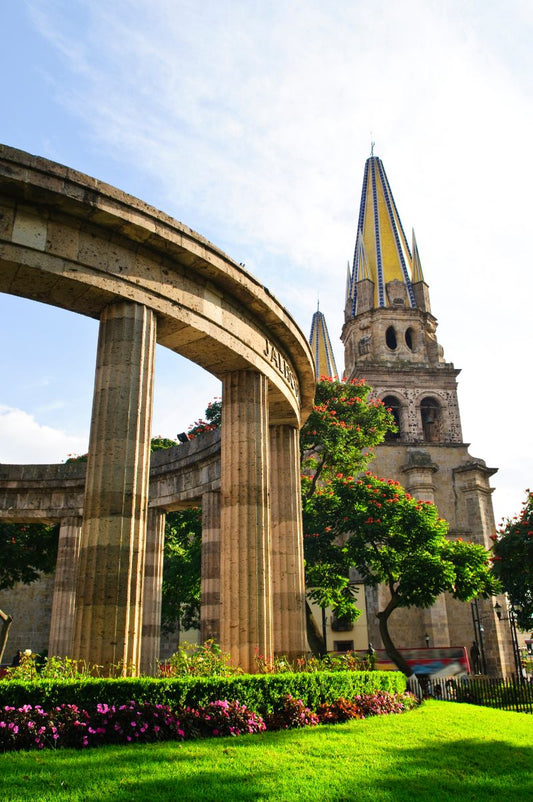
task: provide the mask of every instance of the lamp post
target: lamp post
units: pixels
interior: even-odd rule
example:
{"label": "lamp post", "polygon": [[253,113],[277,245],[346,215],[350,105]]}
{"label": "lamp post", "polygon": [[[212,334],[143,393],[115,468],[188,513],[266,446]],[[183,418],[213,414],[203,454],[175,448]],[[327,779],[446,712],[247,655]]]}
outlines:
{"label": "lamp post", "polygon": [[494,608],[499,621],[509,621],[515,668],[517,679],[522,682],[524,678],[522,671],[521,659],[516,626],[516,612],[512,607],[508,607],[508,617],[502,617],[502,607],[497,601]]}
{"label": "lamp post", "polygon": [[475,642],[479,649],[479,654],[481,658],[481,669],[483,674],[487,675],[487,666],[485,653],[483,636],[484,630],[479,610],[477,598],[471,604],[471,610],[474,630]]}

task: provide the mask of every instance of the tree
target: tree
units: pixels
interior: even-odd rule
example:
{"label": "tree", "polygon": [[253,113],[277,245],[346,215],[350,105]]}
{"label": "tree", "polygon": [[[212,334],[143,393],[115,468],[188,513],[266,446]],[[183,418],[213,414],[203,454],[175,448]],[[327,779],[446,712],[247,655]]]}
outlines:
{"label": "tree", "polygon": [[378,478],[368,472],[361,476],[339,474],[321,485],[304,504],[304,529],[307,541],[319,540],[321,551],[325,551],[327,544],[341,553],[346,565],[356,566],[366,583],[372,586],[384,584],[388,590],[388,603],[377,613],[380,631],[387,654],[408,677],[412,672],[392,641],[388,627],[389,618],[396,608],[430,607],[441,593],[447,592],[460,601],[468,601],[479,596],[487,597],[497,592],[499,587],[490,570],[490,554],[482,546],[458,539],[447,540],[448,524],[438,516],[436,505],[412,498],[398,482]]}
{"label": "tree", "polygon": [[163,572],[162,601],[162,627],[164,631],[169,632],[199,627],[200,609],[201,562],[201,508],[195,507],[168,513],[166,517]]}
{"label": "tree", "polygon": [[[169,633],[177,629],[179,638],[180,631],[199,627],[200,623],[201,563],[201,546],[202,524],[201,508],[195,507],[166,513],[165,528],[162,597],[162,618],[161,622],[163,631]],[[217,399],[208,404],[205,414],[205,419],[200,419],[190,426],[187,433],[190,440],[205,433],[219,428],[221,424],[222,402]],[[152,451],[172,447],[179,444],[166,438],[159,437],[152,440]]]}
{"label": "tree", "polygon": [[[312,505],[308,503],[323,485],[340,473],[360,473],[373,457],[373,447],[383,441],[387,432],[396,430],[394,417],[381,401],[370,399],[371,389],[362,379],[347,382],[323,377],[317,384],[313,409],[301,432],[302,497],[304,513],[304,531],[308,533],[304,539],[305,573],[308,598],[324,609],[330,607],[337,618],[355,621],[361,612],[356,606],[355,589],[349,580],[349,565],[342,547],[325,531],[319,531],[312,523]],[[312,616],[310,606],[306,604],[308,637],[312,650],[317,653],[326,651],[326,644]]]}
{"label": "tree", "polygon": [[[59,525],[38,524],[0,523],[0,590],[10,589],[17,583],[31,584],[39,579],[41,575],[52,572],[55,568],[57,556],[59,533]],[[7,642],[9,628],[12,620],[10,616],[0,610],[0,661]]]}
{"label": "tree", "polygon": [[202,434],[220,428],[222,417],[222,402],[220,399],[216,399],[209,403],[205,411],[205,419],[200,419],[190,426],[187,432],[189,439],[193,439]]}
{"label": "tree", "polygon": [[506,520],[497,535],[492,536],[494,540],[493,555],[493,573],[501,582],[504,590],[507,594],[514,610],[518,627],[524,630],[533,630],[533,493],[528,489],[520,514]]}
{"label": "tree", "polygon": [[303,499],[311,498],[319,482],[330,479],[338,472],[356,473],[362,471],[374,456],[373,447],[382,442],[387,432],[396,430],[395,420],[390,409],[386,409],[382,401],[370,398],[371,389],[362,378],[346,382],[324,377],[316,384],[314,403],[311,414],[302,428],[300,438],[302,472],[305,478],[302,487]]}
{"label": "tree", "polygon": [[57,554],[59,531],[59,524],[52,525],[36,523],[27,524],[9,523],[0,523],[0,591],[11,588],[18,582],[29,584],[39,579],[42,573],[50,573],[55,569]]}

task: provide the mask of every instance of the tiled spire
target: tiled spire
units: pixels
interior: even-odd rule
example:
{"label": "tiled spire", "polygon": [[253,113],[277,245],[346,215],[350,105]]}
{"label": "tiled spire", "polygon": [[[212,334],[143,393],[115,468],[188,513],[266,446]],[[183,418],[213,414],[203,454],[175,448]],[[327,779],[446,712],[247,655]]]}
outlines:
{"label": "tiled spire", "polygon": [[380,158],[373,155],[366,160],[357,230],[354,258],[348,289],[350,316],[354,317],[358,312],[358,302],[357,295],[358,283],[366,279],[372,282],[374,289],[372,307],[376,308],[389,306],[390,302],[387,292],[387,285],[391,282],[401,282],[405,288],[406,307],[417,307],[412,285],[416,281],[423,281],[420,260],[416,250],[413,259],[383,165]]}
{"label": "tiled spire", "polygon": [[333,377],[337,377],[338,373],[324,314],[320,312],[317,305],[317,310],[313,316],[309,341],[313,353],[317,380],[322,376]]}

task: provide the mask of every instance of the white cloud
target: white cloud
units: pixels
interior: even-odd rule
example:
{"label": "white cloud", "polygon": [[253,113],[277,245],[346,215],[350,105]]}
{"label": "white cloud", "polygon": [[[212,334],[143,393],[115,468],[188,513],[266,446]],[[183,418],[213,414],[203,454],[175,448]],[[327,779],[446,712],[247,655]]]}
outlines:
{"label": "white cloud", "polygon": [[88,444],[88,437],[70,435],[63,431],[49,426],[40,424],[34,417],[23,410],[0,405],[0,462],[8,464],[26,464],[55,463],[64,462],[69,455],[86,453]]}
{"label": "white cloud", "polygon": [[[533,180],[532,58],[533,6],[524,0],[499,3],[421,0],[363,2],[359,0],[270,0],[261,4],[243,0],[86,0],[28,0],[35,25],[61,62],[41,66],[70,126],[74,120],[80,134],[75,166],[108,181],[109,156],[113,156],[126,182],[121,188],[138,194],[209,237],[266,284],[307,332],[318,294],[339,359],[346,261],[352,254],[363,167],[373,137],[385,165],[406,231],[414,224],[446,358],[463,368],[459,388],[464,437],[472,442],[472,453],[499,467],[495,499],[522,494],[532,470],[531,441],[518,410],[532,394],[533,382],[528,373],[533,272],[529,269],[530,190]],[[172,435],[202,413],[212,391],[187,393],[193,403],[188,408],[181,388],[175,391],[170,364],[168,376],[161,372],[154,421],[155,431]]]}

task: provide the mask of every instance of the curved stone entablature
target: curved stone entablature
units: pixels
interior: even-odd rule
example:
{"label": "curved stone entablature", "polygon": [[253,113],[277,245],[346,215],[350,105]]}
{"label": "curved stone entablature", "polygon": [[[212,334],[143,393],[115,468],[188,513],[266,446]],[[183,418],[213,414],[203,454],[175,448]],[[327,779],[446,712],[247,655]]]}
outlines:
{"label": "curved stone entablature", "polygon": [[[80,461],[60,464],[42,464],[22,465],[0,464],[0,522],[27,522],[54,523],[70,517],[83,516],[84,495],[87,463]],[[160,512],[166,512],[201,503],[204,494],[220,490],[220,431],[209,432],[184,444],[153,452],[151,456],[150,475],[149,507]]]}
{"label": "curved stone entablature", "polygon": [[33,299],[99,319],[105,306],[123,299],[151,308],[157,316],[157,342],[187,357],[221,379],[234,370],[252,369],[263,373],[269,380],[269,411],[271,421],[299,426],[310,410],[314,393],[314,367],[306,338],[280,303],[250,274],[204,238],[162,212],[106,184],[54,162],[0,144],[0,291]]}
{"label": "curved stone entablature", "polygon": [[[286,311],[259,282],[204,238],[161,212],[99,181],[38,157],[0,146],[0,291],[26,297],[100,319],[84,499],[73,485],[62,489],[63,468],[53,476],[52,508],[72,504],[72,514],[62,517],[50,641],[50,653],[67,653],[112,673],[120,664],[122,673],[136,673],[140,664],[153,665],[156,653],[140,647],[149,637],[155,649],[161,592],[164,512],[202,497],[206,566],[202,573],[202,604],[211,633],[245,670],[254,670],[257,651],[269,659],[275,652],[296,656],[306,650],[301,516],[298,453],[299,428],[311,410],[314,394],[314,365],[308,341]],[[150,441],[156,342],[186,356],[222,380],[221,458],[213,457],[196,476],[194,464],[181,473],[154,460],[150,471]],[[4,497],[3,511],[18,506],[17,488],[11,487],[11,499]],[[45,497],[41,495],[33,511],[44,520]],[[32,487],[29,467],[20,477]],[[68,627],[61,623],[68,609]]]}

